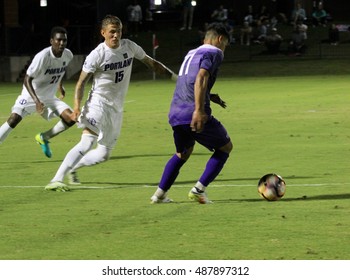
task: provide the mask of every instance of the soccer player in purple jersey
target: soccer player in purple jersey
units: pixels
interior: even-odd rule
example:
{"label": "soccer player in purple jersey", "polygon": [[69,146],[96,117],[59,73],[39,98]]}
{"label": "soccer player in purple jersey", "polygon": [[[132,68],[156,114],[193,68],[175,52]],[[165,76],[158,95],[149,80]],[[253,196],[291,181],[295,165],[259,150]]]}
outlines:
{"label": "soccer player in purple jersey", "polygon": [[192,154],[195,143],[196,142],[208,148],[213,153],[206,165],[204,172],[198,181],[188,194],[189,198],[202,204],[211,203],[207,196],[205,191],[207,186],[215,179],[222,169],[227,160],[232,149],[233,145],[224,126],[215,118],[211,115],[210,101],[217,103],[225,108],[227,104],[216,94],[211,94],[210,91],[214,84],[217,76],[218,70],[224,56],[224,51],[229,42],[229,34],[222,23],[214,23],[209,26],[206,32],[203,45],[195,49],[188,52],[182,64],[178,74],[178,78],[171,105],[169,116],[169,122],[172,127],[176,152],[166,165],[158,187],[151,199],[151,203],[158,203],[173,202],[167,197],[167,193],[177,177],[181,168]]}

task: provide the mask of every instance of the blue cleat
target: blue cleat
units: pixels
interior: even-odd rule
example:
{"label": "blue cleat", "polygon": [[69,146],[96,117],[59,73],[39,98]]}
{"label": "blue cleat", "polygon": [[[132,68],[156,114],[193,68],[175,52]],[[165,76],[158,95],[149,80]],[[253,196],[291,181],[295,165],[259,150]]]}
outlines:
{"label": "blue cleat", "polygon": [[49,141],[43,139],[42,134],[43,133],[40,133],[35,136],[35,139],[40,146],[44,153],[48,158],[51,158],[52,155],[51,150],[49,146]]}

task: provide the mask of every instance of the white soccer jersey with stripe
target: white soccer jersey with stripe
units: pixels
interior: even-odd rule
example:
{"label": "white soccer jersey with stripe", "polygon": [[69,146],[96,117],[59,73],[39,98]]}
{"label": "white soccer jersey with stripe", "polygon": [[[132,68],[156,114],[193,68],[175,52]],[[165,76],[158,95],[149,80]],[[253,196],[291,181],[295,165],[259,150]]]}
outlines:
{"label": "white soccer jersey with stripe", "polygon": [[117,108],[117,111],[122,111],[123,107],[124,99],[128,89],[132,70],[133,59],[142,60],[146,55],[144,50],[134,42],[127,39],[122,39],[120,42],[120,46],[116,49],[109,48],[105,43],[100,43],[87,57],[84,63],[82,70],[88,73],[94,73],[93,81],[89,99],[93,98],[97,98]]}
{"label": "white soccer jersey with stripe", "polygon": [[[64,50],[61,57],[54,57],[51,46],[44,49],[36,54],[26,72],[27,75],[33,78],[32,84],[36,94],[41,101],[51,99],[55,96],[57,92],[57,88],[65,73],[67,67],[70,62],[73,58],[72,52],[68,49]],[[30,95],[25,86],[23,86],[22,95],[31,99]]]}

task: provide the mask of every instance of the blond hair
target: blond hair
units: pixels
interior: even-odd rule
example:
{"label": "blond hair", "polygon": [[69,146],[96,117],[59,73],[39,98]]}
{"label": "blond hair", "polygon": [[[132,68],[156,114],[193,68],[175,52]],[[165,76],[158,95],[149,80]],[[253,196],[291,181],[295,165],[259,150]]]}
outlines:
{"label": "blond hair", "polygon": [[115,25],[122,26],[122,22],[117,16],[111,15],[106,15],[102,21],[101,24],[101,28],[103,29],[107,27],[109,25]]}

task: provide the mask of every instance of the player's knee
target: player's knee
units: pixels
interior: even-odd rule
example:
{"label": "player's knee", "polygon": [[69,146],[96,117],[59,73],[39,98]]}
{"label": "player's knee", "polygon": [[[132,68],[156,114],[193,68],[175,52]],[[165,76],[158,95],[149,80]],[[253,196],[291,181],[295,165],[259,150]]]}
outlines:
{"label": "player's knee", "polygon": [[101,161],[102,162],[107,161],[110,157],[111,153],[111,149],[108,149],[107,147],[100,145],[99,144],[97,148]]}
{"label": "player's knee", "polygon": [[89,151],[90,151],[95,144],[97,140],[97,136],[90,134],[82,134],[81,140],[79,144],[79,152],[83,155],[84,155]]}
{"label": "player's knee", "polygon": [[191,155],[193,151],[193,147],[191,147],[187,149],[180,153],[176,153],[178,157],[182,160],[187,161]]}
{"label": "player's knee", "polygon": [[219,149],[219,150],[228,154],[231,153],[232,149],[233,149],[233,145],[231,141],[225,145]]}

